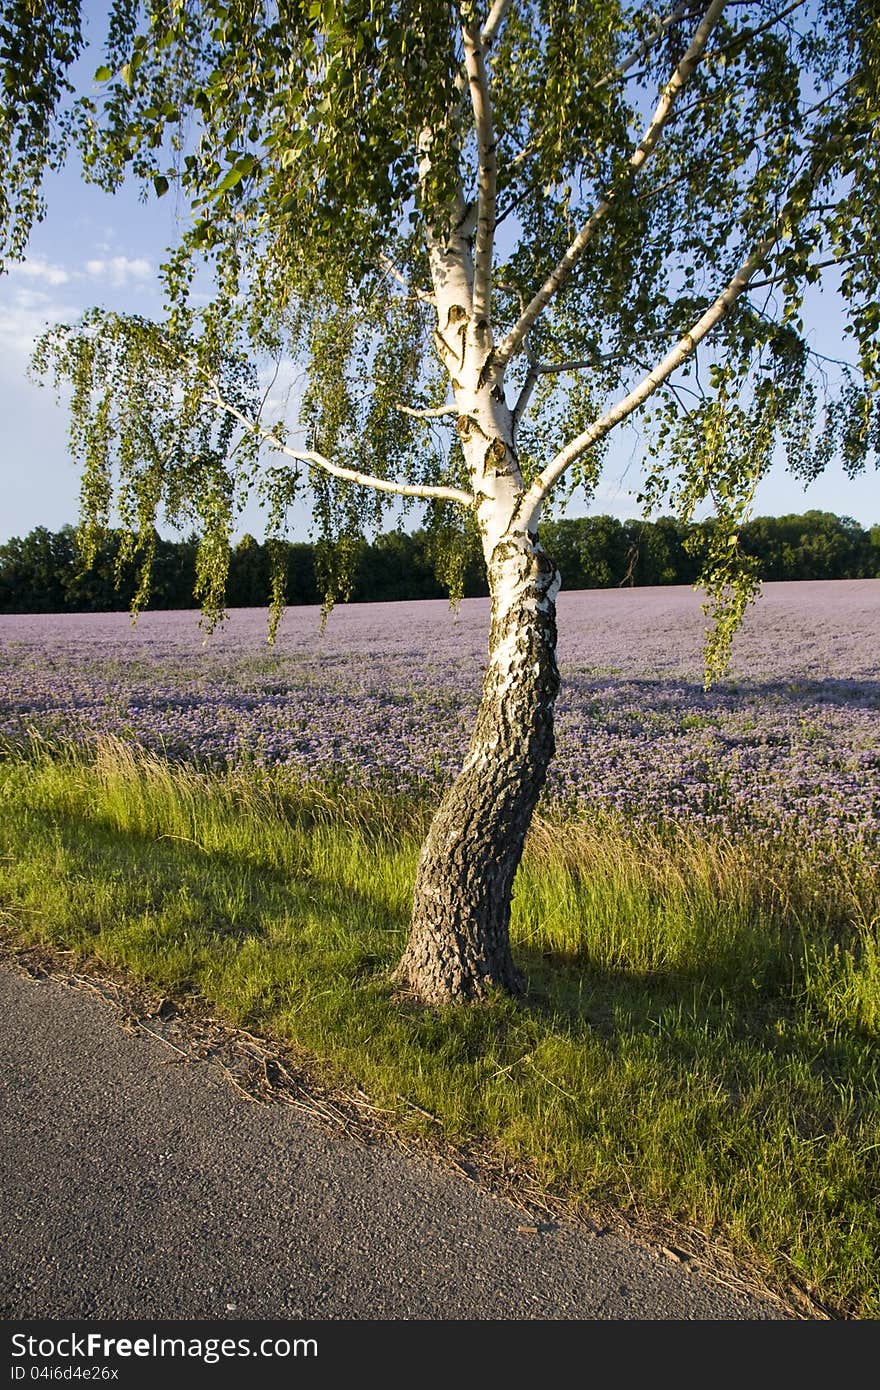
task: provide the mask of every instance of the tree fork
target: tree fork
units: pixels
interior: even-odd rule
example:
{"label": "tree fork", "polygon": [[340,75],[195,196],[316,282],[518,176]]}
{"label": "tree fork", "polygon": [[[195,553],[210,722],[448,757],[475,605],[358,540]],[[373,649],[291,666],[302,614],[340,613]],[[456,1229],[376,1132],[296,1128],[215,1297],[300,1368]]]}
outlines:
{"label": "tree fork", "polygon": [[416,878],[410,938],[394,978],[428,1005],[483,999],[496,988],[515,995],[522,991],[523,981],[512,959],[509,930],[513,881],[522,855],[526,834],[554,752],[553,713],[559,682],[556,655],[555,599],[560,583],[557,568],[535,540],[522,533],[503,538],[494,549],[488,569],[492,607],[488,664],[469,753],[457,778],[442,799],[421,852]]}

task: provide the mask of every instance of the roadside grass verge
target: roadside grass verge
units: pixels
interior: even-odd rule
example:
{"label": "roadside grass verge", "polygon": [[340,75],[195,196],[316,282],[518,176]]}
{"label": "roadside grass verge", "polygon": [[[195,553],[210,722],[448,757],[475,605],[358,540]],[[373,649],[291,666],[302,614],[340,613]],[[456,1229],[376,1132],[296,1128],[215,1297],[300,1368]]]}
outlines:
{"label": "roadside grass verge", "polygon": [[535,825],[517,881],[512,929],[517,957],[530,983],[527,1001],[427,1012],[396,996],[388,976],[404,945],[412,880],[428,807],[330,784],[298,785],[282,773],[195,771],[108,740],[92,751],[41,744],[0,757],[0,926],[8,942],[49,945],[116,969],[173,996],[198,995],[225,1021],[296,1045],[313,1057],[329,1081],[357,1084],[409,1126],[440,1127],[450,1142],[495,1153],[534,1174],[548,1192],[597,1210],[610,1207],[698,1229],[761,1268],[781,1288],[794,1284],[846,1316],[880,1317],[880,886],[856,846],[809,850],[794,844],[629,828],[620,820]]}

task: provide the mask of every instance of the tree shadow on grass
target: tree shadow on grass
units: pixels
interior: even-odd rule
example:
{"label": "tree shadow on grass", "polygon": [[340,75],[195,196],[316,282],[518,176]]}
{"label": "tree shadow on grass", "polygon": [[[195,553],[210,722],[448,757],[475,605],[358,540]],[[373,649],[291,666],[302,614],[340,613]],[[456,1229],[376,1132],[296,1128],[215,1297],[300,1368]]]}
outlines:
{"label": "tree shadow on grass", "polygon": [[651,1036],[665,1064],[681,1069],[701,1066],[709,1051],[725,1045],[732,1054],[759,1053],[770,1070],[784,1071],[796,1062],[834,1085],[854,1082],[873,1106],[878,1101],[877,1032],[852,1021],[846,1028],[828,1026],[818,1013],[804,1008],[808,967],[782,950],[750,975],[748,960],[740,961],[738,971],[721,962],[689,967],[671,966],[645,972],[622,966],[611,968],[574,960],[571,956],[525,948],[515,953],[527,982],[522,1008],[545,1028],[564,1031],[573,1040],[601,1039],[613,1051],[635,1036]]}
{"label": "tree shadow on grass", "polygon": [[[96,885],[121,879],[129,886],[124,891],[132,896],[130,911],[161,913],[163,906],[179,900],[181,893],[191,892],[200,906],[199,920],[213,939],[239,943],[267,937],[274,916],[314,918],[318,910],[337,923],[350,927],[353,941],[366,928],[367,934],[379,932],[403,936],[406,926],[404,918],[379,897],[292,863],[289,870],[228,851],[205,848],[180,836],[153,836],[143,831],[119,828],[105,819],[56,810],[32,811],[33,818],[61,835],[61,846],[78,857],[77,875],[82,879],[79,856],[91,866]],[[222,897],[224,891],[244,894],[235,918],[211,901]]]}

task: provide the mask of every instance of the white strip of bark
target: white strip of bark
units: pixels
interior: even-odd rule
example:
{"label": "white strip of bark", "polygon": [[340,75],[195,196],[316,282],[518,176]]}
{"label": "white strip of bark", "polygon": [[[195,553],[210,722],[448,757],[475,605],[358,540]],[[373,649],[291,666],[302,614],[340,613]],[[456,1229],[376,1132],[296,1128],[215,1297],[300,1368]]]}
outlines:
{"label": "white strip of bark", "polygon": [[[567,280],[613,204],[616,196],[614,191],[602,199],[556,266],[493,355],[494,364],[501,369],[521,347],[524,338]],[[649,124],[641,140],[629,159],[626,172],[631,179],[648,160],[656,147],[674,106],[676,98],[697,67],[706,47],[710,34],[721,18],[726,0],[712,0],[695,32],[690,44],[665,87]]]}
{"label": "white strip of bark", "polygon": [[464,26],[462,30],[466,67],[478,146],[478,202],[476,238],[474,256],[473,311],[475,320],[489,322],[490,312],[491,276],[496,214],[495,210],[497,175],[496,148],[489,81],[478,29]]}
{"label": "white strip of bark", "polygon": [[[459,184],[450,201],[451,232],[440,232],[430,226],[425,230],[437,318],[435,345],[450,375],[454,376],[463,358],[461,343],[451,342],[444,336],[451,323],[450,313],[458,311],[468,320],[472,315],[473,267],[468,239],[470,215]],[[430,173],[433,132],[426,127],[420,134],[418,144],[418,167],[420,184],[424,187]]]}
{"label": "white strip of bark", "polygon": [[442,406],[421,408],[410,407],[397,401],[395,408],[400,412],[411,417],[424,420],[436,419],[451,416],[458,416],[460,412],[458,406],[453,402]]}
{"label": "white strip of bark", "polygon": [[571,441],[534,480],[523,500],[516,520],[518,528],[534,529],[533,517],[549,490],[572,463],[606,435],[657,390],[694,351],[699,342],[724,318],[738,298],[748,287],[752,277],[763,263],[777,236],[776,227],[755,248],[719,296],[690,329],[640,383],[581,434]]}

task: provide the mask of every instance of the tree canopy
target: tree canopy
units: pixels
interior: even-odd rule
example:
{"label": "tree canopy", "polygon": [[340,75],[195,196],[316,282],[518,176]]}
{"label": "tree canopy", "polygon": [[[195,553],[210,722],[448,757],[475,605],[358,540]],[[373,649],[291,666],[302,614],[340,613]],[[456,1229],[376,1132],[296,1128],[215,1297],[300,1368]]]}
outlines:
{"label": "tree canopy", "polygon": [[[736,539],[757,484],[780,447],[792,472],[809,480],[837,453],[850,473],[864,467],[878,443],[878,109],[880,13],[874,0],[682,0],[655,8],[619,0],[495,0],[491,7],[424,0],[116,0],[108,6],[102,58],[86,91],[70,75],[86,44],[78,0],[12,0],[1,18],[4,255],[21,256],[42,206],[44,172],[77,153],[86,178],[111,191],[132,176],[150,197],[175,192],[185,213],[162,270],[167,314],[160,324],[97,311],[43,339],[35,366],[73,384],[72,445],[84,464],[84,533],[98,538],[115,495],[124,524],[148,546],[157,512],[200,529],[199,588],[209,613],[219,611],[233,519],[246,492],[260,488],[277,537],[294,496],[310,489],[318,534],[337,543],[327,594],[345,592],[352,541],[395,499],[425,507],[452,590],[488,485],[469,459],[456,364],[479,341],[482,381],[507,400],[513,422],[513,490],[519,518],[532,526],[547,499],[596,483],[607,433],[640,406],[649,474],[642,502],[689,520],[708,499],[719,515],[703,576],[729,628],[754,588],[754,572]],[[849,365],[824,360],[803,328],[804,293],[829,273],[848,317]],[[260,364],[287,358],[304,366],[300,435],[260,415]]]}

